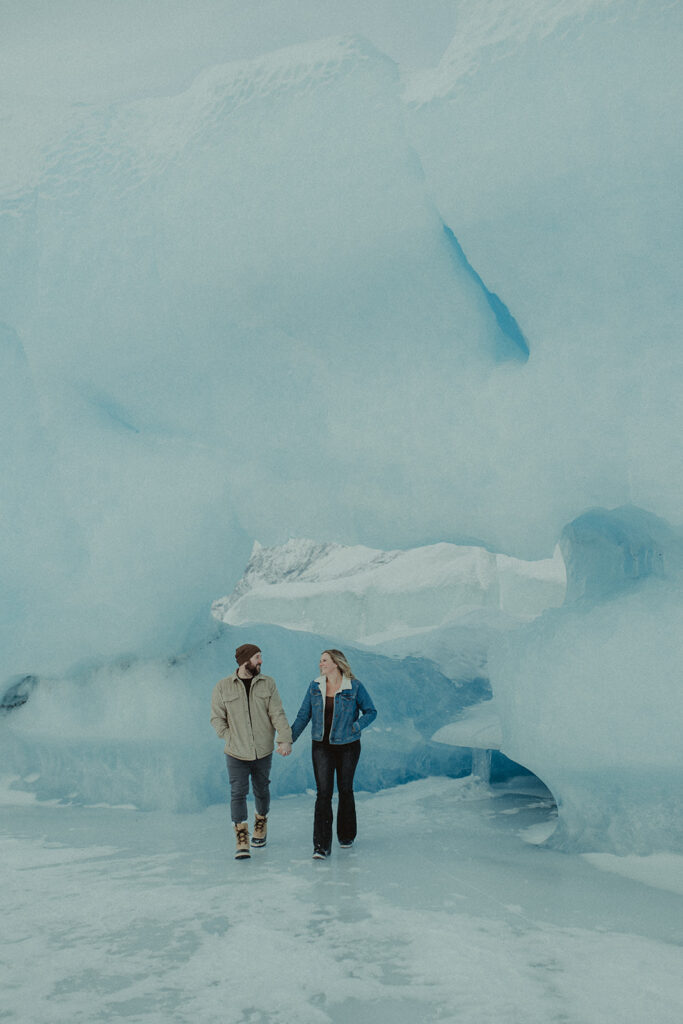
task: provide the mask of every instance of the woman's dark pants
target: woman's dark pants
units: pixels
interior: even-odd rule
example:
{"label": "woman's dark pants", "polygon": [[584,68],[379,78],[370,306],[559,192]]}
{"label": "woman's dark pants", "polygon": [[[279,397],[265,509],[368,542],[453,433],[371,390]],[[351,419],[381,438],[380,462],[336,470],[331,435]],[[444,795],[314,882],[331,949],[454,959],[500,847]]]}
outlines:
{"label": "woman's dark pants", "polygon": [[336,773],[339,800],[337,816],[337,836],[341,844],[355,840],[357,829],[353,783],[354,775],[361,751],[361,744],[359,740],[348,744],[336,745],[314,741],[312,745],[312,758],[317,790],[314,817],[314,827],[313,840],[315,848],[321,848],[327,852],[331,849],[333,816],[332,807],[332,798]]}

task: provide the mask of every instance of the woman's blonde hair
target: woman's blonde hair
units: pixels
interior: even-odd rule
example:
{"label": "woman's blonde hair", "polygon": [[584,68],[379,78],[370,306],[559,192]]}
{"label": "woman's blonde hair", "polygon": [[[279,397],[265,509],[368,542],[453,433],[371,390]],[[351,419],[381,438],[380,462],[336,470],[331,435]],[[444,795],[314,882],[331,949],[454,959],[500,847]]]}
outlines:
{"label": "woman's blonde hair", "polygon": [[328,649],[322,652],[328,654],[342,674],[342,675],[354,679],[355,677],[345,656],[340,650],[334,649]]}

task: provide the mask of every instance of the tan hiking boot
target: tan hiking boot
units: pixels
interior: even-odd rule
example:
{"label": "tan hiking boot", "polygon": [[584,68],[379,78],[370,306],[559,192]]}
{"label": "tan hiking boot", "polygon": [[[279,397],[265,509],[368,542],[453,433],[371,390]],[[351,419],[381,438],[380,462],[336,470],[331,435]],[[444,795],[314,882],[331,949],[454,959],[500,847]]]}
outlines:
{"label": "tan hiking boot", "polygon": [[237,842],[235,855],[235,859],[242,859],[250,857],[249,837],[248,822],[243,822],[234,824]]}
{"label": "tan hiking boot", "polygon": [[251,840],[251,847],[263,847],[266,845],[267,837],[267,816],[256,813],[253,832]]}

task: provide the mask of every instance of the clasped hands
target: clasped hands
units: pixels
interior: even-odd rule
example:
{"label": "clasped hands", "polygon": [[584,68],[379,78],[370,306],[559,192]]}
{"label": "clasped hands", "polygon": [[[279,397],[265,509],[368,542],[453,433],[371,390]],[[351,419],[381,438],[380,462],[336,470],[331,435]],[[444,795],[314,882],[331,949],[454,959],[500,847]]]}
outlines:
{"label": "clasped hands", "polygon": [[284,742],[278,742],[277,747],[277,753],[285,757],[291,754],[292,748],[292,744]]}

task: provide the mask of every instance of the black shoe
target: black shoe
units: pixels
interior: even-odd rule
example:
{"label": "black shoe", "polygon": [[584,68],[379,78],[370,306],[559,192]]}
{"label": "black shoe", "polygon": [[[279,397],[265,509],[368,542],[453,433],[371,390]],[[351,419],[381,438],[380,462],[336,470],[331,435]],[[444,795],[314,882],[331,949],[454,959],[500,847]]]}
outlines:
{"label": "black shoe", "polygon": [[343,841],[340,840],[339,843],[341,849],[347,849],[352,847],[355,840]]}
{"label": "black shoe", "polygon": [[321,847],[315,847],[313,855],[313,859],[326,859],[328,855],[328,851]]}

